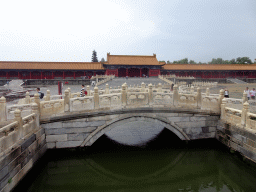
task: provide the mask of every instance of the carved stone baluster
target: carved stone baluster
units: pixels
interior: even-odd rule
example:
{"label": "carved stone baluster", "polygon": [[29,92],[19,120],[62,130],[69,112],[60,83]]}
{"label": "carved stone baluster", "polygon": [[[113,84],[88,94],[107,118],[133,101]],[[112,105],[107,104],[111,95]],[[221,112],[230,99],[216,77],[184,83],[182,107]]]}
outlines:
{"label": "carved stone baluster", "polygon": [[46,96],[44,98],[45,101],[50,101],[50,90],[47,90]]}
{"label": "carved stone baluster", "polygon": [[28,90],[26,93],[25,100],[25,104],[29,104],[30,102],[30,98]]}
{"label": "carved stone baluster", "polygon": [[98,87],[94,87],[94,109],[99,109],[99,98]]}
{"label": "carved stone baluster", "polygon": [[126,106],[127,101],[127,97],[126,86],[124,83],[122,86],[121,97],[122,101],[122,105],[123,107]]}
{"label": "carved stone baluster", "polygon": [[242,102],[243,104],[248,101],[247,94],[246,92],[243,93]]}
{"label": "carved stone baluster", "polygon": [[198,87],[197,90],[197,108],[201,108],[201,102],[202,104],[201,98],[202,100],[201,91],[200,87]]}
{"label": "carved stone baluster", "polygon": [[227,101],[228,100],[224,99],[222,100],[221,109],[221,114],[220,119],[226,121],[226,113],[225,109]]}
{"label": "carved stone baluster", "polygon": [[36,103],[32,103],[31,106],[32,110],[33,111],[31,112],[36,114],[36,118],[35,122],[36,120],[36,125],[37,127],[35,128],[39,129],[39,121],[40,117],[39,114],[40,116],[38,109],[38,105]]}
{"label": "carved stone baluster", "polygon": [[34,104],[35,102],[38,106],[38,109],[41,114],[40,109],[40,100],[39,95],[40,94],[36,93],[34,95]]}
{"label": "carved stone baluster", "polygon": [[206,96],[209,96],[210,95],[209,90],[209,88],[207,88],[206,91]]}
{"label": "carved stone baluster", "polygon": [[19,139],[23,138],[23,130],[22,132],[23,128],[23,123],[21,115],[21,111],[18,109],[17,108],[14,112],[14,117],[15,115],[14,120],[18,122],[18,128],[17,126],[18,131],[17,129],[18,133],[18,137]]}
{"label": "carved stone baluster", "polygon": [[178,106],[178,96],[179,98],[178,90],[178,86],[176,85],[174,85],[173,90],[173,104],[174,106]]}
{"label": "carved stone baluster", "polygon": [[105,89],[105,94],[109,94],[109,85],[107,83]]}
{"label": "carved stone baluster", "polygon": [[152,105],[153,101],[153,93],[152,86],[151,82],[148,86],[149,92],[149,105]]}
{"label": "carved stone baluster", "polygon": [[65,90],[64,95],[64,112],[70,112],[70,94],[69,90]]}
{"label": "carved stone baluster", "polygon": [[7,120],[7,115],[6,102],[6,98],[2,96],[0,99],[0,121],[3,122]]}
{"label": "carved stone baluster", "polygon": [[247,122],[246,123],[247,114],[249,110],[249,103],[246,101],[243,105],[243,107],[241,117],[241,124],[244,128],[246,126]]}

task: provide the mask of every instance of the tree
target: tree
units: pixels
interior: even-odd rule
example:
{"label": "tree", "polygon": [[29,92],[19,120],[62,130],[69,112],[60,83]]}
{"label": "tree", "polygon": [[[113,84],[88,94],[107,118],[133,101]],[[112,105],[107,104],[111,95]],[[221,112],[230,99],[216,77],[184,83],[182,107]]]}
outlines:
{"label": "tree", "polygon": [[229,63],[232,64],[236,64],[236,60],[235,59],[231,59]]}
{"label": "tree", "polygon": [[251,58],[250,60],[249,57],[239,57],[236,59],[236,63],[241,64],[252,64]]}
{"label": "tree", "polygon": [[174,61],[173,63],[186,64],[188,64],[188,58],[183,58],[185,59],[182,59],[178,61]]}
{"label": "tree", "polygon": [[168,59],[167,64],[171,64],[171,63]]}
{"label": "tree", "polygon": [[197,63],[193,60],[191,60],[190,59],[189,64],[195,64]]}
{"label": "tree", "polygon": [[103,57],[101,60],[101,63],[104,63],[105,61],[105,59]]}
{"label": "tree", "polygon": [[93,49],[92,58],[92,62],[98,62],[97,56],[97,52],[94,50]]}

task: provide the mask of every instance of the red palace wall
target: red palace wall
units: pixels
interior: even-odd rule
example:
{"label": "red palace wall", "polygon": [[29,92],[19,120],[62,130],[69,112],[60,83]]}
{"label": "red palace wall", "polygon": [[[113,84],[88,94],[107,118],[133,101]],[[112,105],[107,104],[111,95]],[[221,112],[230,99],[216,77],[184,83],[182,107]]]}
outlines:
{"label": "red palace wall", "polygon": [[106,75],[116,75],[114,76],[118,77],[118,69],[106,69]]}
{"label": "red palace wall", "polygon": [[160,75],[160,69],[149,69],[149,77],[153,76],[157,76]]}

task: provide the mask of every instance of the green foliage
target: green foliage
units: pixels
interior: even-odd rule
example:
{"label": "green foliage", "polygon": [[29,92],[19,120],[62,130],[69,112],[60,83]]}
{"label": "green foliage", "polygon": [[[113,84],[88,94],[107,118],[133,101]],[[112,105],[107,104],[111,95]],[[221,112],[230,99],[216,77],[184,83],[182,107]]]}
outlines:
{"label": "green foliage", "polygon": [[171,63],[168,59],[167,64],[171,64]]}
{"label": "green foliage", "polygon": [[8,181],[8,183],[11,183],[12,182],[12,178],[11,177]]}
{"label": "green foliage", "polygon": [[188,64],[188,58],[186,58],[176,61],[172,62],[174,63],[185,64]]}
{"label": "green foliage", "polygon": [[92,62],[98,62],[97,56],[97,52],[94,50],[93,49],[92,58]]}
{"label": "green foliage", "polygon": [[105,59],[103,57],[101,60],[101,63],[104,63],[105,61]]}
{"label": "green foliage", "polygon": [[197,63],[193,60],[191,60],[190,59],[189,64],[195,64]]}
{"label": "green foliage", "polygon": [[252,64],[251,58],[250,60],[249,57],[239,57],[236,59],[236,63],[241,64]]}

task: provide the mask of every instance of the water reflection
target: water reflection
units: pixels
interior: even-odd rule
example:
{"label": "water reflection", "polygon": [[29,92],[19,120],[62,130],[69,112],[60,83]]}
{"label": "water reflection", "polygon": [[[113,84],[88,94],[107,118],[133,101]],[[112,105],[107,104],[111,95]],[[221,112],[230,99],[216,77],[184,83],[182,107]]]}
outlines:
{"label": "water reflection", "polygon": [[32,185],[28,186],[18,186],[16,190],[41,191],[120,191],[124,192],[137,191],[247,191],[255,191],[256,187],[256,171],[239,159],[228,153],[226,149],[214,140],[189,143],[189,146],[184,144],[168,131],[164,130],[157,139],[148,144],[145,149],[128,146],[118,145],[113,141],[109,140],[106,136],[99,139],[89,150],[77,152],[62,150],[48,152],[44,158],[47,159],[47,163],[38,165],[38,169],[29,175],[34,174],[35,179]]}

